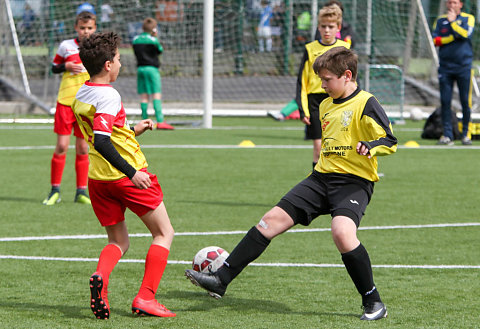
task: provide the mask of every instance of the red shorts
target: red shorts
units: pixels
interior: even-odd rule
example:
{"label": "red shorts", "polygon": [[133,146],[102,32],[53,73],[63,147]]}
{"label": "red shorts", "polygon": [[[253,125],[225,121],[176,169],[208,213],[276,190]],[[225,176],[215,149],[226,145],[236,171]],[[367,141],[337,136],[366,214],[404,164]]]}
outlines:
{"label": "red shorts", "polygon": [[73,127],[74,133],[75,137],[83,138],[83,135],[77,123],[75,116],[71,107],[66,105],[61,104],[57,102],[54,124],[54,133],[61,135],[71,135],[72,129]]}
{"label": "red shorts", "polygon": [[108,226],[116,224],[125,220],[124,214],[127,207],[139,217],[143,216],[148,212],[157,208],[163,202],[163,193],[157,179],[156,175],[147,172],[151,180],[151,186],[147,189],[140,189],[134,186],[128,177],[114,181],[102,181],[89,179],[88,184],[89,193],[93,209],[102,226]]}

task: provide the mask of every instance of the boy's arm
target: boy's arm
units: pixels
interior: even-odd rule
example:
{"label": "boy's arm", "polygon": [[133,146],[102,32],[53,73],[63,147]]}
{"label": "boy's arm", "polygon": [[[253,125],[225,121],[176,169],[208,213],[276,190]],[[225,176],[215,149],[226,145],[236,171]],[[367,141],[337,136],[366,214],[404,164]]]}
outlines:
{"label": "boy's arm", "polygon": [[[397,146],[397,139],[393,134],[390,122],[384,110],[378,102],[376,98],[372,96],[366,103],[361,120],[365,131],[365,135],[370,136],[371,140],[360,141],[361,144],[368,149],[368,153],[372,156],[388,155],[396,152]],[[359,154],[366,155],[359,152],[359,146],[357,146],[357,151]],[[360,149],[366,150],[360,146]]]}
{"label": "boy's arm", "polygon": [[304,71],[306,64],[308,60],[308,53],[306,49],[307,48],[305,48],[302,60],[300,64],[297,76],[296,96],[295,98],[297,102],[301,119],[302,119],[306,116],[310,116],[308,109],[308,105],[306,109],[305,107],[304,109],[304,102],[301,101],[304,97],[304,84],[305,84],[303,80],[304,78]]}
{"label": "boy's arm", "polygon": [[52,65],[51,69],[54,74],[62,73],[66,71],[65,64],[66,63],[63,63],[58,65],[52,64]]}
{"label": "boy's arm", "polygon": [[132,166],[120,155],[111,142],[110,136],[102,134],[96,133],[94,135],[94,148],[110,163],[117,169],[126,175],[131,180],[135,174],[137,170]]}
{"label": "boy's arm", "polygon": [[94,136],[94,148],[110,163],[117,169],[126,175],[132,182],[137,188],[144,189],[150,187],[151,181],[148,174],[142,171],[138,171],[134,168],[120,155],[111,142],[110,137],[106,135],[95,133]]}

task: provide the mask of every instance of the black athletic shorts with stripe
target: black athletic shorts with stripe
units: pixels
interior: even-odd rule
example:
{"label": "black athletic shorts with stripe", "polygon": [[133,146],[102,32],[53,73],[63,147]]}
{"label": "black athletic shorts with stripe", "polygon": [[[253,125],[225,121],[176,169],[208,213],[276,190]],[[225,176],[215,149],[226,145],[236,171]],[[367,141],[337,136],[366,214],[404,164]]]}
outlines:
{"label": "black athletic shorts with stripe", "polygon": [[351,218],[358,227],[373,193],[374,183],[360,177],[350,174],[320,173],[314,170],[313,173],[295,186],[278,202],[277,206],[281,208],[287,212],[296,224],[307,226],[318,216],[327,214],[331,214],[332,218],[336,216],[345,216]]}

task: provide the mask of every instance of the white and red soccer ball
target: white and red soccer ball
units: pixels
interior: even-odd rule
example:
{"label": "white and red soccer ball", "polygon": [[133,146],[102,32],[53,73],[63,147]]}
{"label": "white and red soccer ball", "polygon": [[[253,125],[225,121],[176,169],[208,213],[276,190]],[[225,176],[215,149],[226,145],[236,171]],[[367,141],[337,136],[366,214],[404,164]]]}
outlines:
{"label": "white and red soccer ball", "polygon": [[204,248],[197,252],[193,260],[192,265],[193,270],[198,271],[196,272],[211,273],[216,272],[223,264],[225,260],[229,255],[224,249],[216,246],[210,246]]}

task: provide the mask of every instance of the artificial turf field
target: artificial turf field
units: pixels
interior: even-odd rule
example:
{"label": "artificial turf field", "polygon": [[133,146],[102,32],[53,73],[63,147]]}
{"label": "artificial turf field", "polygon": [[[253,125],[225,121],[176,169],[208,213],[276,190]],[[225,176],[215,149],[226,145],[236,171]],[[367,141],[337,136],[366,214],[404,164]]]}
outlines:
{"label": "artificial turf field", "polygon": [[[265,253],[234,280],[221,300],[213,300],[201,289],[192,285],[183,275],[196,252],[205,246],[217,245],[231,251],[247,230],[293,186],[307,175],[311,167],[311,142],[304,141],[301,122],[275,122],[267,118],[214,118],[212,130],[181,127],[174,131],[149,131],[138,138],[149,163],[149,170],[157,175],[165,194],[165,203],[176,233],[167,267],[157,293],[158,300],[177,313],[177,318],[134,317],[129,309],[143,277],[143,261],[151,240],[147,230],[134,214],[127,210],[127,225],[132,236],[130,249],[112,273],[109,286],[111,317],[108,321],[96,320],[90,310],[88,282],[106,238],[90,206],[73,204],[75,190],[74,149],[69,150],[62,185],[62,202],[49,208],[40,204],[49,191],[50,161],[55,140],[51,125],[0,125],[1,182],[0,197],[0,328],[366,328],[480,328],[480,170],[480,141],[474,141],[473,147],[437,147],[434,141],[420,140],[422,121],[393,126],[400,146],[396,154],[379,159],[379,172],[383,173],[362,221],[358,236],[369,252],[374,269],[374,280],[389,311],[389,318],[371,323],[360,322],[361,308],[360,298],[344,267],[328,230],[330,218],[322,215],[308,227],[293,227],[302,230],[286,233],[274,239]],[[406,148],[401,145],[410,140],[417,140],[421,148]],[[251,140],[257,147],[248,148],[236,147],[244,140]]]}

